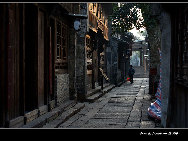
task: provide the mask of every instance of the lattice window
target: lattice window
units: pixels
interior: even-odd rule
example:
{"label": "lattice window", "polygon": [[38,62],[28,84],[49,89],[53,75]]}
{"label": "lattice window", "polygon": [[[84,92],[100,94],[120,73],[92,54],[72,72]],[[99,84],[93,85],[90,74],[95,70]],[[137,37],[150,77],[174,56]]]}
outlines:
{"label": "lattice window", "polygon": [[68,68],[67,56],[68,40],[68,26],[61,21],[57,20],[56,24],[57,30],[56,34],[57,38],[57,44],[56,48],[57,46],[56,59],[56,67],[55,65],[56,70],[64,70],[62,69],[67,70]]}

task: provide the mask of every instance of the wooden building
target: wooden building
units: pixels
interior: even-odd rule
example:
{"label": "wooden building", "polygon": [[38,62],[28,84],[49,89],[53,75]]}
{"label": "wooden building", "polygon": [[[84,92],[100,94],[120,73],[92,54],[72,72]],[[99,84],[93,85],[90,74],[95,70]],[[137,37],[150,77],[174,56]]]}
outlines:
{"label": "wooden building", "polygon": [[169,98],[169,102],[167,120],[167,127],[175,127],[173,128],[179,127],[184,128],[188,127],[188,74],[188,5],[186,4],[179,4],[177,5],[171,5],[170,7],[166,6],[166,8],[170,11],[171,21],[171,30],[172,28],[171,35],[172,43],[171,50],[171,80],[170,78],[171,84]]}
{"label": "wooden building", "polygon": [[67,73],[68,71],[68,45],[71,32],[67,32],[72,28],[73,22],[72,17],[67,14],[72,12],[79,13],[79,4],[68,4],[70,3],[60,4],[56,3],[52,4],[9,3],[10,4],[2,3],[0,5],[0,16],[1,20],[0,25],[0,77],[0,127],[19,127],[29,122],[54,108],[57,104],[57,91],[56,72]]}
{"label": "wooden building", "polygon": [[107,8],[112,7],[112,5],[110,4],[90,3],[88,3],[88,7],[89,23],[88,28],[89,26],[89,31],[86,37],[86,41],[87,61],[87,80],[88,84],[87,89],[93,89],[98,86],[101,86],[108,80],[106,68],[106,57],[105,52],[106,54],[106,49],[109,45],[109,37],[108,30],[109,32],[108,23],[108,17],[112,11]]}

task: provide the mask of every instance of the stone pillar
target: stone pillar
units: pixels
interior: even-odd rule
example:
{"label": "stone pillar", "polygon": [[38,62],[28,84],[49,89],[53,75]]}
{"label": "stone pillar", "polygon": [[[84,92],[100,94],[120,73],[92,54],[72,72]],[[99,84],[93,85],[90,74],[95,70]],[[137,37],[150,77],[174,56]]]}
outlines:
{"label": "stone pillar", "polygon": [[[156,93],[159,79],[160,79],[160,57],[158,52],[158,48],[161,48],[161,34],[160,25],[156,25],[155,27],[151,27],[147,30],[148,32],[148,37],[149,41],[148,46],[150,50],[150,58],[149,75],[149,93],[152,94],[153,97],[155,93]],[[156,17],[160,18],[161,8],[160,4],[152,3],[151,6],[151,14]]]}
{"label": "stone pillar", "polygon": [[[85,99],[87,91],[86,88],[86,78],[87,72],[86,56],[85,43],[85,39],[87,28],[87,19],[80,19],[80,23],[81,23],[79,32],[78,30],[76,34],[76,82],[77,96],[77,100],[81,102],[83,102]],[[80,14],[86,15],[87,13],[87,3],[80,3]]]}
{"label": "stone pillar", "polygon": [[171,48],[171,21],[169,13],[163,12],[161,14],[161,29],[162,33],[161,37],[161,44],[162,58],[161,67],[162,71],[161,76],[162,74],[161,86],[162,84],[161,90],[162,94],[161,101],[161,110],[162,114],[161,121],[161,125],[164,127],[166,127],[167,114],[168,110],[168,104],[170,92],[170,66]]}
{"label": "stone pillar", "polygon": [[[150,64],[149,81],[149,93],[153,95],[156,93],[159,79],[160,77],[160,58],[158,50],[158,48],[161,48],[161,43],[160,39],[161,37],[160,33],[161,35],[160,26],[158,25],[154,28],[150,29],[149,36],[150,55]],[[157,39],[155,38],[156,36],[157,38]]]}

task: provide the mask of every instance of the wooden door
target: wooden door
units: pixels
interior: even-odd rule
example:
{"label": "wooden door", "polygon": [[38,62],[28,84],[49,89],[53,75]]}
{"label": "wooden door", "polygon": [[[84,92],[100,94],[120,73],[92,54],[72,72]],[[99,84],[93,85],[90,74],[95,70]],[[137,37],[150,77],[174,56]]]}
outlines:
{"label": "wooden door", "polygon": [[29,4],[25,4],[25,111],[26,113],[35,109],[38,107],[38,76],[38,54],[37,56],[38,48],[38,9],[36,6]]}
{"label": "wooden door", "polygon": [[8,35],[7,38],[7,62],[7,90],[7,120],[10,120],[20,115],[20,99],[19,82],[20,84],[19,77],[19,66],[20,68],[19,59],[19,8],[17,4],[11,4],[9,5],[8,14],[8,19],[9,23],[6,31]]}
{"label": "wooden door", "polygon": [[44,104],[44,14],[43,12],[39,10],[38,17],[38,107],[45,105]]}

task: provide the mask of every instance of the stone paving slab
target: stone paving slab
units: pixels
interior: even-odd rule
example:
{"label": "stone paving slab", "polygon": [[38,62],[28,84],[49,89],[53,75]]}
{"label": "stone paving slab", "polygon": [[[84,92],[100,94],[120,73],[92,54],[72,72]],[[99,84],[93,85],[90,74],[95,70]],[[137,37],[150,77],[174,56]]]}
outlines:
{"label": "stone paving slab", "polygon": [[132,118],[138,118],[140,120],[141,115],[141,111],[131,111],[129,119]]}
{"label": "stone paving slab", "polygon": [[94,123],[90,123],[83,125],[82,128],[109,128],[107,129],[116,128],[125,128],[125,124],[115,123],[98,123],[92,124]]}
{"label": "stone paving slab", "polygon": [[125,96],[130,95],[137,95],[138,92],[125,92],[121,93],[117,93],[116,95],[127,95]]}
{"label": "stone paving slab", "polygon": [[126,126],[124,127],[127,128],[140,128],[140,122],[138,121],[135,122],[135,121],[131,122],[128,122]]}
{"label": "stone paving slab", "polygon": [[130,118],[129,116],[128,122],[140,122],[141,121],[140,117],[136,117],[132,116]]}
{"label": "stone paving slab", "polygon": [[148,115],[149,114],[145,113],[142,112],[141,122],[142,121],[150,121],[150,118],[149,120]]}
{"label": "stone paving slab", "polygon": [[110,108],[105,108],[101,109],[98,113],[129,113],[130,112],[132,108],[128,108],[120,107],[122,108],[112,107],[113,108],[108,107]]}
{"label": "stone paving slab", "polygon": [[120,98],[126,100],[132,100],[136,98],[136,95],[120,95],[122,96],[117,95],[113,95],[109,98]]}
{"label": "stone paving slab", "polygon": [[142,121],[140,125],[140,128],[155,128],[155,123],[152,121]]}
{"label": "stone paving slab", "polygon": [[119,98],[112,98],[107,102],[110,103],[122,103],[126,104],[133,103],[135,99],[131,99],[127,100],[129,99]]}
{"label": "stone paving slab", "polygon": [[110,99],[111,98],[121,98],[127,100],[132,100],[136,98],[136,95],[111,95]]}
{"label": "stone paving slab", "polygon": [[132,108],[132,107],[134,104],[134,102],[130,103],[124,103],[126,102],[122,103],[108,103],[109,106],[114,107],[112,106],[117,107],[122,107],[127,109]]}
{"label": "stone paving slab", "polygon": [[58,128],[66,128],[76,121],[80,118],[84,116],[85,115],[78,114],[78,115],[70,117],[70,119],[69,119],[60,125],[59,126]]}
{"label": "stone paving slab", "polygon": [[149,94],[147,93],[148,89],[149,79],[147,78],[138,78],[140,79],[135,78],[133,84],[127,83],[122,84],[120,87],[116,87],[106,94],[94,101],[94,103],[88,103],[79,113],[69,119],[71,120],[66,122],[59,126],[61,128],[154,128],[158,127],[154,121],[152,121],[148,118],[147,111],[151,103],[151,98]]}
{"label": "stone paving slab", "polygon": [[126,125],[127,121],[127,118],[123,118],[111,119],[98,119],[92,118],[85,124],[103,124],[101,123],[110,124],[119,124],[117,123],[124,125]]}
{"label": "stone paving slab", "polygon": [[[54,109],[54,112],[57,112],[57,115],[62,115],[57,118],[52,116],[53,120],[50,120],[51,116],[47,117],[48,121],[43,122],[44,120],[38,121],[42,123],[37,124],[41,126],[47,122],[47,124],[43,127],[48,128],[105,128],[153,128],[160,127],[160,124],[156,123],[148,118],[147,111],[151,103],[151,97],[148,93],[149,87],[149,79],[143,79],[139,78],[139,79],[135,78],[133,84],[127,83],[122,84],[120,87],[109,87],[109,91],[103,90],[106,94],[99,95],[92,103],[84,102],[86,103],[79,103],[85,106],[78,110],[80,106],[75,104],[70,107],[64,108],[64,111],[61,107]],[[105,88],[108,89],[108,87]],[[65,113],[66,110],[66,115]]]}
{"label": "stone paving slab", "polygon": [[118,118],[128,118],[129,117],[129,113],[98,113],[92,117],[96,119],[97,118],[111,119]]}
{"label": "stone paving slab", "polygon": [[97,129],[106,128],[110,129],[113,128],[122,128],[120,129],[125,128],[125,124],[119,123],[105,123],[99,122],[97,123],[91,123],[83,124],[79,126],[80,125],[72,125],[66,128],[74,128],[78,129],[83,128],[83,129],[88,128],[92,128],[93,130],[93,128]]}

